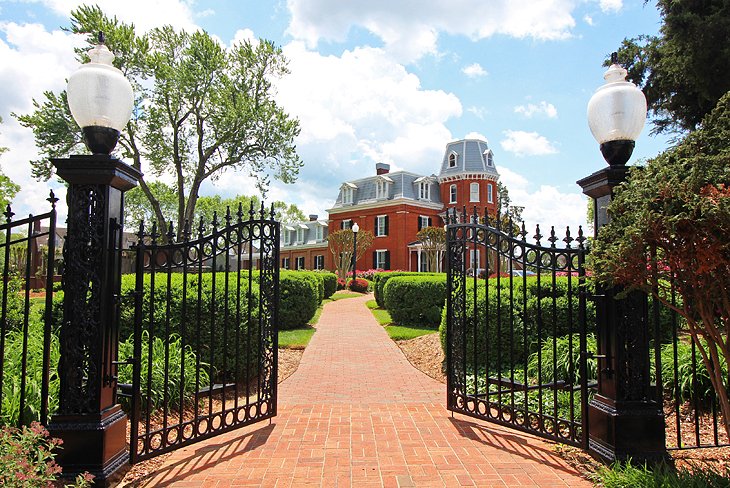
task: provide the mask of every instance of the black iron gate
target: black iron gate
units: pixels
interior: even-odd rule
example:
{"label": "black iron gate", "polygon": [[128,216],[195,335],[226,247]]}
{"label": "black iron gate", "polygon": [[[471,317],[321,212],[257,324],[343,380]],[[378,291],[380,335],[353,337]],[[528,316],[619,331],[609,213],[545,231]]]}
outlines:
{"label": "black iron gate", "polygon": [[277,414],[277,322],[279,291],[278,269],[280,224],[274,220],[273,207],[269,213],[263,207],[258,211],[227,213],[220,229],[215,217],[209,235],[202,221],[195,231],[185,227],[177,243],[171,228],[166,236],[160,236],[154,225],[148,232],[141,224],[135,250],[136,272],[127,278],[135,280],[132,293],[124,295],[124,281],[121,300],[133,301],[133,307],[120,307],[135,313],[120,317],[120,358],[130,358],[119,363],[120,395],[128,400],[131,412],[130,459],[135,463],[221,433],[273,417]]}
{"label": "black iron gate", "polygon": [[[447,231],[447,408],[451,411],[501,424],[560,442],[587,447],[587,408],[590,390],[596,379],[593,303],[587,303],[586,281],[584,265],[587,253],[582,228],[574,239],[567,229],[564,237],[559,238],[553,229],[544,237],[538,225],[532,243],[528,243],[526,229],[499,215],[490,222],[479,216],[475,207],[473,214],[451,215]],[[541,245],[543,239],[550,244]]]}

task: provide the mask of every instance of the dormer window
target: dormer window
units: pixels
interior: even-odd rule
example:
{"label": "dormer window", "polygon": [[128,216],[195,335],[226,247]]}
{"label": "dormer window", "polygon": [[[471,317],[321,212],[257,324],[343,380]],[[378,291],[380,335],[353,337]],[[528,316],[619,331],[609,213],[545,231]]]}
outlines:
{"label": "dormer window", "polygon": [[430,190],[431,186],[429,182],[425,181],[423,181],[419,183],[419,199],[422,200],[430,200]]}
{"label": "dormer window", "polygon": [[342,197],[342,205],[348,205],[353,204],[354,200],[354,194],[357,187],[351,183],[346,183],[341,187]]}
{"label": "dormer window", "polygon": [[493,155],[492,151],[488,149],[489,150],[485,150],[483,154],[484,160],[489,167],[493,167]]}
{"label": "dormer window", "polygon": [[319,225],[318,224],[315,228],[315,240],[318,241],[318,242],[323,240],[323,226]]}
{"label": "dormer window", "polygon": [[304,242],[304,232],[306,228],[306,225],[303,229],[301,226],[296,230],[296,243],[299,244],[303,244]]}
{"label": "dormer window", "polygon": [[455,152],[451,152],[449,155],[448,159],[449,163],[449,168],[455,168],[457,165],[457,155]]}
{"label": "dormer window", "polygon": [[376,182],[376,199],[388,199],[388,183],[383,179],[381,179]]}

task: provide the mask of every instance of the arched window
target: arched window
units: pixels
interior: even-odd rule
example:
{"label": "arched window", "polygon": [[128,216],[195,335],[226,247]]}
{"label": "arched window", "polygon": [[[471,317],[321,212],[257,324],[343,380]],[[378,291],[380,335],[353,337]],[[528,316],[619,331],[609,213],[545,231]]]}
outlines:
{"label": "arched window", "polygon": [[488,149],[483,152],[484,160],[486,162],[487,166],[492,167],[493,165],[493,154],[491,150]]}
{"label": "arched window", "polygon": [[479,188],[479,183],[475,182],[474,182],[470,184],[470,202],[478,202],[480,201]]}
{"label": "arched window", "polygon": [[456,167],[457,163],[457,155],[455,152],[451,152],[449,156],[449,168],[453,168]]}
{"label": "arched window", "polygon": [[452,204],[457,202],[457,185],[455,184],[451,184],[449,190],[450,188],[450,196],[449,203],[453,203]]}

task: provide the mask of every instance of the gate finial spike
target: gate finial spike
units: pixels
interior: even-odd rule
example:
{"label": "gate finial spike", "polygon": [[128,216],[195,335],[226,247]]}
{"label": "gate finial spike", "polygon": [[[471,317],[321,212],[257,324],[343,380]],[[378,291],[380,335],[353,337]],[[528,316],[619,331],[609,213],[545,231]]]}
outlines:
{"label": "gate finial spike", "polygon": [[540,241],[543,236],[541,235],[539,223],[536,226],[536,232],[534,236],[532,237],[535,239],[536,243],[539,247],[540,244]]}
{"label": "gate finial spike", "polygon": [[144,221],[140,220],[137,234],[138,240],[138,244],[142,242],[144,237]]}
{"label": "gate finial spike", "polygon": [[502,217],[501,214],[501,210],[499,206],[498,205],[496,212],[496,224],[495,226],[497,230],[501,230],[502,225],[501,224]]}
{"label": "gate finial spike", "polygon": [[519,235],[520,235],[523,242],[526,241],[526,237],[527,233],[526,228],[524,221],[522,221],[521,228]]}
{"label": "gate finial spike", "polygon": [[265,220],[266,216],[265,205],[263,201],[261,202],[260,211],[260,218],[261,220]]}
{"label": "gate finial spike", "polygon": [[55,209],[56,207],[56,202],[60,201],[59,200],[55,195],[53,191],[54,190],[50,190],[49,198],[46,200],[49,201],[51,203],[52,209]]}
{"label": "gate finial spike", "polygon": [[242,202],[240,200],[238,204],[237,218],[237,222],[240,223],[242,222],[243,214]]}
{"label": "gate finial spike", "polygon": [[514,233],[515,231],[512,216],[509,216],[508,225],[509,225],[508,234],[510,237],[514,237],[515,234]]}
{"label": "gate finial spike", "polygon": [[270,208],[270,219],[271,221],[275,221],[276,219],[276,215],[274,206],[274,202],[272,201]]}
{"label": "gate finial spike", "polygon": [[555,243],[558,239],[556,236],[554,228],[554,226],[551,226],[551,231],[550,236],[547,240],[551,243],[551,247],[553,248],[557,247],[555,245]]}
{"label": "gate finial spike", "polygon": [[174,242],[174,237],[173,224],[172,220],[169,221],[168,230],[166,236],[169,244]]}
{"label": "gate finial spike", "polygon": [[566,235],[564,239],[563,240],[566,244],[566,248],[571,248],[571,244],[574,240],[575,239],[571,237],[570,229],[568,225],[566,228]]}
{"label": "gate finial spike", "polygon": [[14,212],[12,212],[10,204],[8,204],[4,213],[8,223],[10,223],[13,215],[14,216],[15,215]]}
{"label": "gate finial spike", "polygon": [[157,229],[157,222],[153,221],[152,225],[152,229],[150,235],[152,242],[153,245],[156,244],[157,239],[159,236]]}
{"label": "gate finial spike", "polygon": [[230,205],[227,205],[226,208],[226,213],[224,219],[225,217],[226,226],[230,226],[231,224],[231,216]]}
{"label": "gate finial spike", "polygon": [[479,224],[479,216],[478,212],[477,207],[475,204],[473,207],[473,214],[472,219],[474,224]]}
{"label": "gate finial spike", "polygon": [[205,226],[204,221],[202,216],[200,216],[199,221],[198,229],[199,237],[203,237],[205,230]]}
{"label": "gate finial spike", "polygon": [[183,238],[185,242],[189,241],[191,232],[189,221],[186,218],[184,222],[183,233]]}
{"label": "gate finial spike", "polygon": [[583,232],[582,225],[579,225],[578,236],[576,240],[578,243],[579,248],[582,249],[584,248],[584,243],[586,239]]}
{"label": "gate finial spike", "polygon": [[213,218],[211,223],[213,227],[213,229],[216,229],[218,225],[218,220],[217,209],[213,214]]}
{"label": "gate finial spike", "polygon": [[254,203],[253,199],[250,200],[249,216],[249,220],[254,220],[255,216]]}

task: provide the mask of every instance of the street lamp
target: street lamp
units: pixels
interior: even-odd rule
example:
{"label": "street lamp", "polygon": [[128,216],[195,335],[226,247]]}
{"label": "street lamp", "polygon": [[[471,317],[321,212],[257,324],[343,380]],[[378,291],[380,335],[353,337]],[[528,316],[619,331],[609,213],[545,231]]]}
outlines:
{"label": "street lamp", "polygon": [[81,128],[86,145],[93,154],[110,154],[116,145],[121,132],[131,117],[134,99],[131,85],[121,71],[112,65],[114,55],[104,44],[104,34],[99,33],[99,43],[87,52],[91,62],[83,65],[69,77],[67,91],[69,108],[74,119]]}
{"label": "street lamp", "polygon": [[[588,448],[595,455],[608,461],[632,459],[652,462],[666,459],[664,418],[656,387],[651,386],[648,303],[646,294],[638,291],[627,292],[623,287],[596,283],[596,312],[598,353],[594,356],[598,365],[598,391],[590,401],[588,408]],[[617,63],[617,56],[614,52],[611,65],[604,75],[606,83],[597,90],[589,101],[587,110],[589,127],[600,146],[601,154],[610,165],[577,182],[586,195],[594,199],[594,226],[596,240],[600,229],[609,222],[610,216],[606,210],[614,195],[613,189],[627,180],[629,168],[625,165],[633,151],[635,143],[644,125],[647,111],[646,99],[640,89],[625,80],[627,71]]]}
{"label": "street lamp", "polygon": [[100,485],[106,485],[129,460],[129,452],[126,445],[127,417],[116,400],[118,345],[118,332],[114,324],[118,309],[117,295],[120,284],[121,254],[117,251],[123,231],[124,202],[123,193],[137,185],[141,173],[110,154],[118,140],[120,132],[130,119],[134,100],[131,85],[120,71],[111,65],[114,56],[103,44],[103,37],[100,33],[99,43],[88,52],[90,60],[69,77],[67,95],[70,111],[82,130],[85,143],[92,154],[51,159],[57,174],[68,183],[67,197],[68,213],[65,249],[63,320],[59,340],[60,357],[58,369],[60,379],[58,408],[47,426],[52,436],[62,439],[64,448],[56,458],[66,475],[71,476],[88,471]]}
{"label": "street lamp", "polygon": [[599,142],[601,151],[606,161],[612,166],[623,166],[629,159],[633,151],[635,142],[644,127],[647,111],[646,98],[639,88],[626,80],[627,70],[618,64],[617,53],[613,53],[611,59],[612,64],[603,76],[607,83],[598,88],[588,103],[587,112],[589,127],[595,139]]}
{"label": "street lamp", "polygon": [[356,278],[356,272],[357,250],[357,235],[359,231],[359,225],[356,223],[354,223],[351,229],[352,230],[354,239],[353,240],[353,282]]}

